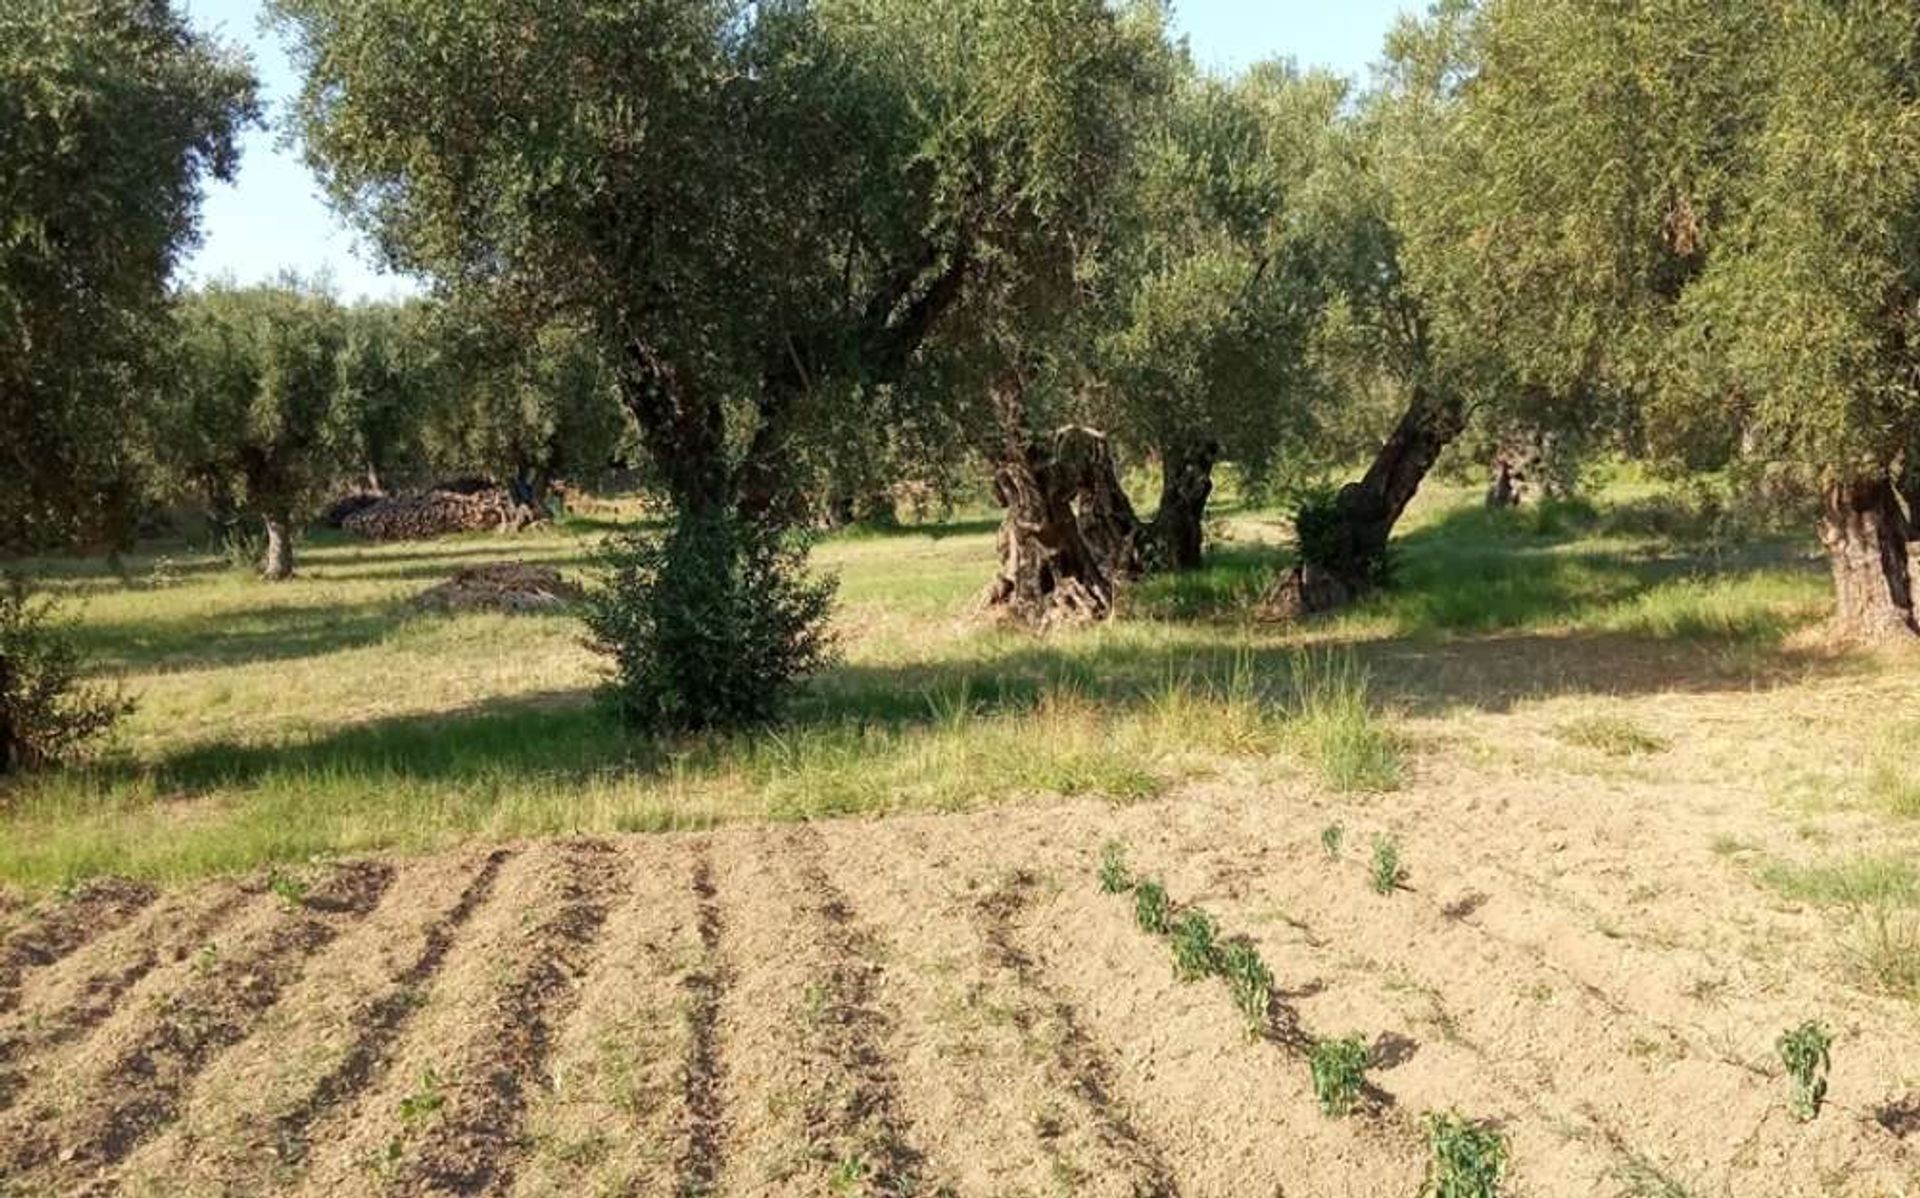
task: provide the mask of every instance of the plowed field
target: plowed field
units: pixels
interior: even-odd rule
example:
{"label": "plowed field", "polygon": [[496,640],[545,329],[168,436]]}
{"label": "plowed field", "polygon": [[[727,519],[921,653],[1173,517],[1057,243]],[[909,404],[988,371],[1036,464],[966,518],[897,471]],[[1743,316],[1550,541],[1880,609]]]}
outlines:
{"label": "plowed field", "polygon": [[[1393,798],[1410,868],[1405,888],[1385,898],[1368,889],[1365,856],[1377,809],[1343,810],[1348,849],[1330,858],[1318,833],[1332,813],[1311,795],[1218,788],[1126,808],[1086,801],[962,815],[504,846],[455,856],[319,864],[293,874],[172,891],[106,884],[9,914],[0,957],[0,1190],[12,1195],[1272,1195],[1415,1196],[1427,1171],[1422,1113],[1453,1109],[1500,1126],[1512,1146],[1511,1191],[1525,1195],[1902,1195],[1920,1189],[1920,1051],[1912,1005],[1852,988],[1819,952],[1819,913],[1762,900],[1692,835],[1684,788],[1647,788],[1604,802],[1437,788]],[[1137,929],[1129,899],[1102,894],[1094,878],[1102,844],[1124,842],[1133,867],[1259,946],[1278,982],[1266,1028],[1251,1036],[1221,983],[1178,981],[1165,943]],[[1320,1114],[1300,1050],[1310,1037],[1358,1032],[1374,1045],[1372,1101],[1348,1120]],[[1781,1030],[1817,1013],[1837,1034],[1830,1102],[1816,1123],[1792,1117],[1772,1045]]]}

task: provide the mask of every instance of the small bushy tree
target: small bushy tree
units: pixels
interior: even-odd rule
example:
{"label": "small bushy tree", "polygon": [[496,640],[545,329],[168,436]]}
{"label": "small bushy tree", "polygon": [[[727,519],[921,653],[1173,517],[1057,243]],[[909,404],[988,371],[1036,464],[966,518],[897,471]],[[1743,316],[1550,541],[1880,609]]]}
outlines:
{"label": "small bushy tree", "polygon": [[52,602],[34,597],[23,580],[10,577],[0,581],[0,775],[61,762],[108,731],[132,706],[119,695],[84,683],[79,654],[66,627]]}
{"label": "small bushy tree", "polygon": [[586,621],[597,644],[613,663],[614,693],[621,713],[634,725],[649,732],[750,727],[775,720],[794,685],[828,664],[834,651],[825,624],[835,590],[834,581],[808,575],[804,543],[798,537],[723,513],[704,520],[678,520],[665,532],[641,531],[614,539],[602,552],[604,583],[589,595]]}

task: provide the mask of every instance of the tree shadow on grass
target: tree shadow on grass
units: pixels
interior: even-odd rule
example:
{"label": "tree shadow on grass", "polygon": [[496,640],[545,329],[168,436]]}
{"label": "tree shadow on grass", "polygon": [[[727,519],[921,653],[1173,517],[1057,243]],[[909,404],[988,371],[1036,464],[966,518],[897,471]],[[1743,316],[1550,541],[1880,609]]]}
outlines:
{"label": "tree shadow on grass", "polygon": [[401,603],[385,601],[350,605],[277,604],[167,619],[146,618],[121,621],[86,621],[73,630],[73,640],[87,661],[106,670],[189,670],[318,657],[376,644],[417,615]]}

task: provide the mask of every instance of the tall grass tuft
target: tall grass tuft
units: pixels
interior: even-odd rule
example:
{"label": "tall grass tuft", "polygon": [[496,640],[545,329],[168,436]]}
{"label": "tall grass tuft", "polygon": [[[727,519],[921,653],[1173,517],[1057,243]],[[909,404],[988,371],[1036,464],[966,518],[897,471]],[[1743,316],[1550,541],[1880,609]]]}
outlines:
{"label": "tall grass tuft", "polygon": [[1307,651],[1290,658],[1289,667],[1296,735],[1328,785],[1339,792],[1382,792],[1397,789],[1402,779],[1402,768],[1395,738],[1379,723],[1369,703],[1369,678],[1365,668],[1351,652],[1316,653]]}

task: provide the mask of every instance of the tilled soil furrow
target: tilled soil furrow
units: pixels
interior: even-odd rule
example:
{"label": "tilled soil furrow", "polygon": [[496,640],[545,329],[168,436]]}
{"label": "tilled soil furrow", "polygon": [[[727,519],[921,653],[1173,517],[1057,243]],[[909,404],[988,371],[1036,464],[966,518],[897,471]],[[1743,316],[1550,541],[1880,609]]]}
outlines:
{"label": "tilled soil furrow", "polygon": [[394,980],[392,991],[368,1006],[361,1019],[359,1036],[337,1066],[322,1078],[305,1100],[273,1121],[276,1150],[283,1161],[297,1163],[306,1157],[315,1121],[367,1086],[387,1063],[391,1047],[407,1026],[408,1018],[418,1005],[420,990],[436,975],[460,930],[492,893],[502,868],[514,855],[509,849],[490,853],[455,905],[428,930],[418,957]]}
{"label": "tilled soil furrow", "polygon": [[697,929],[701,955],[699,967],[685,975],[684,986],[689,1031],[682,1074],[682,1095],[686,1118],[685,1143],[676,1165],[673,1192],[681,1198],[702,1198],[713,1193],[720,1172],[724,1125],[723,1061],[718,1029],[721,1004],[731,979],[723,955],[725,923],[714,881],[710,851],[703,847],[694,867],[691,884],[697,903]]}
{"label": "tilled soil furrow", "polygon": [[715,870],[727,931],[727,984],[720,998],[715,1037],[724,1059],[721,1077],[727,1112],[712,1193],[734,1195],[866,1194],[889,1195],[924,1192],[922,1158],[899,1106],[890,1055],[893,1018],[883,1005],[884,970],[871,934],[819,865],[817,833],[722,832],[713,837]]}
{"label": "tilled soil furrow", "polygon": [[10,1012],[18,1005],[22,980],[29,971],[56,963],[102,933],[124,924],[154,900],[158,892],[149,885],[119,881],[94,882],[72,898],[54,907],[48,914],[10,933],[0,945],[0,1013]]}
{"label": "tilled soil furrow", "polygon": [[710,972],[716,949],[701,944],[701,890],[710,890],[703,859],[685,840],[650,839],[630,842],[621,855],[628,894],[608,918],[593,967],[580,984],[578,1002],[557,1031],[547,1070],[552,1084],[533,1095],[521,1140],[528,1146],[514,1175],[513,1198],[574,1198],[577,1194],[666,1196],[678,1191],[689,1146],[703,1133],[689,1127],[695,1079],[682,1075],[698,1045],[701,1011],[687,1000],[691,981]]}
{"label": "tilled soil furrow", "polygon": [[246,1038],[259,1018],[306,966],[310,956],[375,907],[394,876],[390,866],[352,863],[335,869],[313,892],[263,925],[245,930],[232,954],[208,951],[186,984],[160,1002],[123,1043],[114,1044],[86,1076],[61,1080],[78,1088],[79,1102],[52,1120],[45,1115],[45,1098],[0,1123],[0,1161],[9,1176],[37,1177],[45,1190],[77,1190],[82,1180],[123,1159],[149,1135],[177,1115],[184,1091],[215,1054]]}
{"label": "tilled soil furrow", "polygon": [[820,983],[824,988],[821,1026],[825,1049],[849,1085],[845,1092],[817,1094],[805,1112],[808,1123],[832,1138],[867,1146],[859,1159],[867,1194],[912,1195],[921,1191],[923,1162],[912,1142],[912,1132],[899,1108],[897,1083],[885,1047],[891,1036],[892,1021],[879,1004],[878,992],[884,973],[875,937],[859,920],[845,893],[832,883],[821,864],[818,834],[803,836],[799,880],[822,932],[830,964]]}
{"label": "tilled soil furrow", "polygon": [[487,1078],[447,1094],[446,1103],[388,1189],[397,1194],[503,1194],[513,1183],[514,1153],[534,1088],[543,1085],[555,1029],[572,1009],[621,880],[618,858],[606,844],[590,843],[567,849],[559,910],[537,930],[526,957],[513,965],[513,978],[474,1031],[469,1057]]}
{"label": "tilled soil furrow", "polygon": [[[535,1091],[544,1085],[556,1033],[578,1001],[581,980],[595,960],[600,934],[625,882],[617,853],[604,843],[587,842],[559,845],[551,853],[519,858],[531,867],[515,877],[518,893],[503,891],[491,906],[504,908],[481,942],[467,944],[457,973],[450,960],[435,987],[436,1000],[447,1004],[431,1026],[410,1026],[402,1059],[416,1068],[410,1076],[387,1078],[378,1095],[362,1095],[355,1112],[374,1122],[372,1137],[385,1125],[394,1133],[356,1153],[357,1134],[339,1146],[346,1154],[308,1176],[303,1193],[377,1192],[401,1195],[506,1193],[512,1186],[527,1113]],[[391,1110],[366,1104],[377,1097],[392,1100]],[[393,1085],[409,1087],[395,1099]]]}
{"label": "tilled soil furrow", "polygon": [[120,934],[131,933],[126,952],[98,963],[65,986],[54,988],[23,1003],[0,1033],[0,1112],[5,1112],[26,1088],[31,1073],[47,1055],[79,1042],[111,1017],[125,996],[162,964],[178,960],[207,941],[249,898],[244,890],[214,890],[212,900],[176,922],[154,908],[169,905],[163,902],[146,909],[161,918],[161,927],[126,926]]}
{"label": "tilled soil furrow", "polygon": [[[1115,1065],[1086,1029],[1082,1018],[1072,1002],[1048,981],[1030,954],[1019,946],[1015,922],[1026,908],[1036,879],[1025,871],[1018,871],[978,902],[976,910],[983,939],[993,966],[1010,974],[1021,989],[1039,997],[1042,1015],[1052,1026],[1052,1050],[1045,1066],[1052,1086],[1075,1098],[1091,1116],[1108,1153],[1119,1160],[1134,1180],[1133,1193],[1144,1198],[1170,1198],[1180,1192],[1164,1149],[1139,1127],[1115,1097]],[[1015,1009],[1013,1017],[1023,1031],[1032,1035],[1031,1016]]]}

